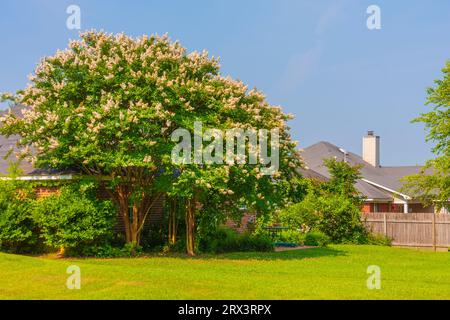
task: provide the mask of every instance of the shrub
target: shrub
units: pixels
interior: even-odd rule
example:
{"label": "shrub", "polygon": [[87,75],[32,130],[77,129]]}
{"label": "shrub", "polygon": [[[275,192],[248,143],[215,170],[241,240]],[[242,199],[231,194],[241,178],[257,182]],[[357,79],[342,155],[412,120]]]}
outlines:
{"label": "shrub", "polygon": [[352,166],[346,162],[338,161],[335,159],[325,159],[324,164],[328,169],[330,176],[328,181],[318,184],[310,184],[307,194],[300,203],[295,204],[283,210],[279,214],[279,220],[285,226],[291,227],[307,232],[310,230],[319,231],[326,235],[332,242],[337,243],[351,242],[352,243],[363,243],[368,241],[368,233],[361,220],[361,209],[362,199],[355,186],[355,184],[359,177],[359,172],[360,166]]}
{"label": "shrub", "polygon": [[368,234],[361,220],[361,210],[360,205],[348,196],[330,193],[316,193],[312,192],[301,202],[293,205],[279,212],[278,218],[282,225],[297,229],[305,233],[311,230],[320,231],[329,237],[332,242],[337,243],[349,242],[354,243],[364,243],[367,239]]}
{"label": "shrub", "polygon": [[152,251],[156,250],[161,249],[166,245],[168,236],[167,233],[167,226],[163,222],[159,223],[153,223],[149,226],[144,228],[141,234],[141,239],[140,243],[144,251]]}
{"label": "shrub", "polygon": [[24,183],[17,181],[0,181],[0,250],[17,253],[31,253],[39,250],[38,231],[37,227],[30,213],[30,209],[34,194],[29,184]]}
{"label": "shrub", "polygon": [[104,244],[107,238],[112,236],[114,223],[115,223],[116,211],[111,201],[102,200],[98,200],[96,196],[96,188],[94,183],[81,182],[65,186],[61,188],[59,193],[36,201],[33,210],[33,217],[40,227],[45,244],[52,248],[56,249],[61,247],[69,249],[70,254],[82,253],[85,249],[84,246],[90,246]]}
{"label": "shrub", "polygon": [[325,234],[323,232],[317,231],[311,231],[307,233],[306,233],[305,237],[304,244],[308,246],[318,246],[323,247],[327,246],[330,242],[330,238]]}
{"label": "shrub", "polygon": [[273,250],[273,246],[272,242],[268,237],[260,236],[255,236],[249,233],[245,233],[237,236],[237,242],[236,251],[245,252],[249,251],[266,252]]}
{"label": "shrub", "polygon": [[218,229],[203,236],[199,241],[199,250],[203,252],[215,253],[234,252],[263,251],[273,251],[273,246],[272,242],[268,237],[261,235],[254,235],[249,233],[237,234],[235,231],[228,228],[218,228]]}
{"label": "shrub", "polygon": [[339,195],[329,194],[326,196],[317,197],[316,208],[319,218],[313,229],[320,231],[327,235],[334,243],[350,242],[357,243],[364,241],[367,237],[367,232],[361,220],[361,209],[359,205],[344,195]]}
{"label": "shrub", "polygon": [[376,234],[370,233],[367,238],[367,244],[374,245],[387,246],[391,246],[392,244],[392,239],[381,234]]}
{"label": "shrub", "polygon": [[278,219],[280,223],[284,226],[288,226],[291,228],[299,229],[306,233],[310,228],[316,225],[318,221],[318,217],[315,210],[315,195],[310,193],[299,203],[294,204],[282,210],[278,214]]}
{"label": "shrub", "polygon": [[305,233],[301,232],[301,230],[283,230],[276,238],[277,243],[278,242],[285,243],[290,243],[298,245],[303,245],[303,244],[305,240]]}
{"label": "shrub", "polygon": [[142,247],[138,246],[128,243],[121,247],[114,246],[108,243],[102,244],[96,244],[89,246],[84,246],[78,249],[79,250],[69,249],[66,253],[67,256],[96,257],[99,258],[106,258],[129,257],[133,257],[141,255],[143,251]]}

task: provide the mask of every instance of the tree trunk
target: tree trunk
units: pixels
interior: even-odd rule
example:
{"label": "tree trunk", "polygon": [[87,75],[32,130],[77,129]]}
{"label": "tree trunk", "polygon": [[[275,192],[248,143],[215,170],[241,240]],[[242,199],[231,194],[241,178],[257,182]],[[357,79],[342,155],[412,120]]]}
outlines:
{"label": "tree trunk", "polygon": [[169,244],[171,245],[175,244],[176,240],[177,230],[176,218],[177,212],[177,202],[175,199],[171,199],[170,203],[169,224],[168,228],[169,228],[168,232]]}
{"label": "tree trunk", "polygon": [[139,244],[139,227],[140,221],[139,217],[140,203],[136,201],[133,205],[132,212],[132,217],[130,233],[131,233],[131,242],[134,246],[138,246]]}
{"label": "tree trunk", "polygon": [[59,249],[58,254],[57,252],[57,257],[61,258],[64,257],[65,253],[65,247],[63,246],[62,245]]}
{"label": "tree trunk", "polygon": [[195,198],[194,199],[190,199],[187,201],[186,220],[186,244],[187,254],[191,256],[195,256],[195,237],[194,239],[195,231],[195,207],[196,203]]}
{"label": "tree trunk", "polygon": [[129,243],[132,241],[131,232],[130,220],[129,213],[129,197],[123,186],[119,185],[116,190],[117,196],[117,200],[119,208],[119,213],[123,221],[125,230],[126,242]]}
{"label": "tree trunk", "polygon": [[116,187],[116,191],[113,195],[119,207],[119,213],[122,218],[124,224],[126,240],[127,243],[132,243],[136,246],[139,246],[140,242],[140,234],[144,227],[146,219],[151,209],[157,200],[160,198],[161,194],[159,194],[154,197],[150,197],[144,193],[141,193],[139,197],[132,202],[132,188],[126,185],[122,184]]}

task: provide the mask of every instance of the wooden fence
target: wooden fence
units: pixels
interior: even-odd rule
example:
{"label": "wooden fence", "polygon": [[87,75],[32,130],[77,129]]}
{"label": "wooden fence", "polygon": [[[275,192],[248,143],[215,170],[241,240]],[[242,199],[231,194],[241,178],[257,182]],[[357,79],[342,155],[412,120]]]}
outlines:
{"label": "wooden fence", "polygon": [[431,248],[435,250],[440,249],[446,249],[450,248],[450,214],[416,213],[368,213],[363,215],[363,219],[368,229],[374,233],[384,235],[392,239],[392,245],[399,246],[422,248]]}

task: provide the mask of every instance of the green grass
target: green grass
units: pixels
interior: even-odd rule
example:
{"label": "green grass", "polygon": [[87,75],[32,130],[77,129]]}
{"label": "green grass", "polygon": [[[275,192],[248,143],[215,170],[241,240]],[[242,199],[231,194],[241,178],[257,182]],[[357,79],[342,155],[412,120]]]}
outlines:
{"label": "green grass", "polygon": [[[4,254],[0,254],[0,299],[450,299],[450,253],[438,253],[386,247],[341,245],[328,248],[272,253],[239,253],[216,256],[201,256],[196,258],[155,256],[151,257],[130,259],[50,259]],[[68,290],[65,285],[67,277],[66,268],[73,263],[81,268],[81,290]],[[366,270],[369,265],[377,265],[381,267],[382,288],[378,290],[369,290],[366,285],[367,275]]]}

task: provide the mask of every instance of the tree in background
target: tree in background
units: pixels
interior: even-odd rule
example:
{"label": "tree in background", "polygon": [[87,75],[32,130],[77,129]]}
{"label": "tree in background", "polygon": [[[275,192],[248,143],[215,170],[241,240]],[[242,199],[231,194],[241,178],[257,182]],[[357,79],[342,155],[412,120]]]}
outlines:
{"label": "tree in background", "polygon": [[284,224],[297,229],[319,231],[323,233],[336,243],[345,242],[363,242],[368,235],[361,220],[361,215],[362,197],[354,186],[359,178],[359,166],[352,166],[345,162],[341,162],[334,159],[325,159],[324,164],[328,169],[330,176],[328,181],[321,183],[311,183],[309,189],[308,193],[302,201],[287,208],[281,211],[279,215],[280,221]]}
{"label": "tree in background", "polygon": [[416,123],[420,122],[425,124],[425,128],[427,132],[426,140],[435,144],[432,150],[436,157],[426,162],[420,173],[415,175],[409,176],[405,180],[404,190],[422,199],[424,203],[433,204],[437,207],[450,209],[449,198],[450,200],[450,61],[447,61],[446,65],[443,69],[443,78],[435,81],[436,86],[428,88],[428,92],[427,105],[432,105],[432,111],[422,114],[412,121]]}

